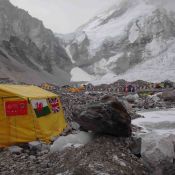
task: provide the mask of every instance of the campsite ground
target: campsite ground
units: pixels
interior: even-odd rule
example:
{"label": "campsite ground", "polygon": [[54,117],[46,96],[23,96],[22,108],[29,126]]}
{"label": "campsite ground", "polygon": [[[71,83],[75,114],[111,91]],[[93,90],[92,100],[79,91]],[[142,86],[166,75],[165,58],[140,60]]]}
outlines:
{"label": "campsite ground", "polygon": [[[37,151],[30,150],[28,147],[24,146],[21,152],[13,154],[7,149],[1,150],[0,155],[0,174],[5,175],[31,174],[38,175],[42,174],[55,175],[55,174],[62,175],[99,175],[97,174],[106,175],[115,175],[117,174],[122,175],[126,174],[127,175],[133,174],[136,175],[145,174],[149,174],[148,170],[144,167],[142,160],[131,153],[129,147],[131,143],[131,139],[118,138],[110,136],[99,136],[86,145],[78,148],[66,148],[63,152],[59,153],[51,153],[47,150]],[[67,120],[71,123],[72,112],[75,106],[89,104],[87,103],[99,102],[101,98],[105,95],[109,95],[116,96],[116,93],[111,93],[104,91],[100,92],[96,91],[96,92],[90,91],[92,92],[70,93],[65,93],[59,94],[61,97],[61,99]],[[144,106],[145,103],[145,110],[163,108],[167,108],[169,104],[161,101],[149,101],[145,97],[141,99],[133,99],[132,105],[134,109],[130,108],[132,113],[137,110],[143,110],[139,106]],[[130,105],[127,102],[126,104],[129,110]],[[153,103],[150,106],[146,103]],[[134,119],[136,116],[134,112],[133,117]],[[169,107],[173,107],[171,102]]]}
{"label": "campsite ground", "polygon": [[131,173],[135,175],[143,174],[148,174],[141,160],[132,154],[128,151],[129,139],[118,139],[113,137],[107,136],[103,136],[96,139],[84,146],[79,148],[69,148],[60,153],[56,153],[40,152],[33,154],[28,150],[24,149],[22,153],[18,154],[12,154],[7,150],[2,151],[0,154],[0,162],[1,174],[5,175],[36,174],[57,175],[55,174],[64,175],[89,175],[108,174],[112,175],[117,174],[121,175],[123,174],[130,175]]}

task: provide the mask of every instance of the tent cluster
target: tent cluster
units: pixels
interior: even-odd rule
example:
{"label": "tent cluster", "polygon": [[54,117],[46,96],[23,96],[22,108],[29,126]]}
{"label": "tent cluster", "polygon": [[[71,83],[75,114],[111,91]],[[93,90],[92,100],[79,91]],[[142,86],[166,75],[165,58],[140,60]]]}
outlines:
{"label": "tent cluster", "polygon": [[85,86],[84,84],[74,83],[71,84],[70,82],[69,85],[64,85],[59,87],[59,86],[48,83],[42,83],[40,87],[45,90],[51,91],[55,91],[70,92],[75,93],[84,91],[85,90]]}
{"label": "tent cluster", "polygon": [[41,86],[41,88],[46,90],[51,91],[59,90],[61,88],[57,86],[49,83],[44,83],[42,84],[41,84],[40,88]]}
{"label": "tent cluster", "polygon": [[49,142],[52,138],[58,135],[63,131],[67,124],[65,120],[64,115],[59,97],[55,94],[47,91],[35,86],[23,85],[0,85],[0,147],[5,147],[13,144],[20,143],[24,143],[36,140],[40,140],[45,142]]}
{"label": "tent cluster", "polygon": [[164,81],[165,82],[155,83],[147,82],[140,80],[132,82],[128,82],[124,80],[119,80],[111,84],[102,84],[94,86],[95,85],[90,84],[90,83],[86,85],[86,90],[93,91],[104,91],[113,92],[124,93],[128,92],[135,93],[142,91],[148,90],[152,91],[151,90],[159,89],[174,88],[175,86],[175,82],[172,82],[168,80]]}

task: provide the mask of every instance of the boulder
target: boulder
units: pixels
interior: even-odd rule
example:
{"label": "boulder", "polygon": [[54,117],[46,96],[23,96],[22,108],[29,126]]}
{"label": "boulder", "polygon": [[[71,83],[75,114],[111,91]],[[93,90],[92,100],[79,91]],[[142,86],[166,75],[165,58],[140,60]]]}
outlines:
{"label": "boulder", "polygon": [[28,143],[30,150],[36,150],[41,151],[42,147],[42,143],[39,141],[33,141]]}
{"label": "boulder", "polygon": [[162,97],[164,101],[171,101],[175,102],[175,90],[170,90],[172,91],[167,91],[162,93]]}
{"label": "boulder", "polygon": [[172,135],[160,135],[154,132],[153,132],[149,134],[148,134],[142,138],[142,144],[141,153],[142,157],[144,160],[148,165],[150,169],[152,169],[153,174],[158,174],[162,175],[164,174],[163,171],[165,167],[165,166],[173,164],[175,158],[175,154],[174,150],[175,146],[175,136],[171,134]]}
{"label": "boulder", "polygon": [[149,97],[148,95],[144,101],[144,108],[146,109],[153,108],[157,106],[158,102],[160,102],[160,98],[156,95],[149,95]]}
{"label": "boulder", "polygon": [[12,146],[7,149],[11,152],[9,153],[16,154],[21,154],[23,150],[24,149],[18,146]]}
{"label": "boulder", "polygon": [[111,96],[106,96],[102,98],[100,102],[86,105],[82,106],[83,105],[76,107],[73,111],[73,120],[77,122],[83,130],[90,131],[94,131],[92,132],[103,134],[107,134],[120,137],[127,137],[131,136],[131,117],[126,108],[123,102]]}
{"label": "boulder", "polygon": [[74,122],[71,122],[70,124],[72,129],[75,130],[79,130],[80,127],[78,123]]}
{"label": "boulder", "polygon": [[160,101],[160,99],[157,94],[153,95],[149,95],[148,98],[151,99],[154,103],[158,103],[156,102]]}
{"label": "boulder", "polygon": [[175,86],[174,82],[173,82],[169,80],[165,80],[164,83],[164,87],[167,88],[174,88]]}
{"label": "boulder", "polygon": [[140,137],[132,137],[131,139],[131,143],[129,147],[132,153],[138,157],[140,158],[141,156],[141,148],[142,138]]}
{"label": "boulder", "polygon": [[38,152],[48,150],[50,149],[50,145],[48,144],[42,143],[44,142],[36,141],[31,141],[33,142],[29,142],[28,144],[30,151],[35,152],[35,153]]}
{"label": "boulder", "polygon": [[131,95],[131,94],[125,97],[125,98],[128,102],[133,103],[137,103],[139,100],[139,95],[137,94]]}

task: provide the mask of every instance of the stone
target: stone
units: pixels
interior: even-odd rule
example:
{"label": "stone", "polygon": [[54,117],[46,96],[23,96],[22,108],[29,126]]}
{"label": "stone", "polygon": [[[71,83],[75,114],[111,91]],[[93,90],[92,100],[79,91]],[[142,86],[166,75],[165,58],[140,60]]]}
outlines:
{"label": "stone", "polygon": [[50,145],[48,144],[42,143],[41,152],[44,152],[42,153],[47,152],[50,150]]}
{"label": "stone", "polygon": [[147,97],[149,98],[155,103],[156,103],[161,100],[160,99],[158,96],[159,95],[154,94],[156,95],[152,95],[151,97],[151,95]]}
{"label": "stone", "polygon": [[148,165],[151,170],[152,168],[153,173],[157,172],[159,169],[159,174],[162,175],[164,174],[162,173],[165,163],[168,164],[173,164],[173,163],[175,159],[175,154],[174,150],[175,146],[175,136],[171,134],[169,135],[159,135],[153,132],[143,137],[142,141],[142,145],[141,154],[143,159]]}
{"label": "stone", "polygon": [[30,155],[30,159],[32,160],[36,159],[36,156],[32,155]]}
{"label": "stone", "polygon": [[135,95],[129,95],[125,97],[126,100],[131,103],[137,103],[139,100],[139,95],[137,94],[133,94]]}
{"label": "stone", "polygon": [[125,106],[125,107],[129,113],[130,112],[132,111],[132,104],[125,100],[124,100],[122,102]]}
{"label": "stone", "polygon": [[37,151],[41,151],[42,147],[42,143],[39,141],[33,141],[28,143],[30,150]]}
{"label": "stone", "polygon": [[156,105],[160,99],[158,96],[153,96],[155,95],[151,96],[147,96],[144,102],[144,107],[145,109],[154,108],[156,107]]}
{"label": "stone", "polygon": [[75,130],[79,130],[80,127],[78,123],[74,122],[71,122],[71,128]]}
{"label": "stone", "polygon": [[131,136],[131,117],[128,112],[125,106],[122,102],[111,96],[106,96],[101,99],[101,102],[97,103],[89,104],[85,106],[78,106],[80,107],[74,109],[73,116],[73,120],[77,122],[80,125],[81,129],[88,131],[92,131],[96,133],[114,135],[114,136],[123,137],[127,137]]}
{"label": "stone", "polygon": [[141,148],[142,138],[140,137],[132,137],[132,144],[131,142],[130,147],[131,153],[132,153],[138,157],[141,157]]}
{"label": "stone", "polygon": [[174,82],[173,82],[169,80],[165,80],[164,83],[165,88],[174,88],[175,86]]}
{"label": "stone", "polygon": [[24,148],[22,148],[18,146],[12,146],[7,149],[11,152],[9,153],[16,154],[21,154],[23,149]]}
{"label": "stone", "polygon": [[175,102],[175,90],[170,90],[172,91],[167,91],[162,93],[162,97],[164,101],[170,101]]}

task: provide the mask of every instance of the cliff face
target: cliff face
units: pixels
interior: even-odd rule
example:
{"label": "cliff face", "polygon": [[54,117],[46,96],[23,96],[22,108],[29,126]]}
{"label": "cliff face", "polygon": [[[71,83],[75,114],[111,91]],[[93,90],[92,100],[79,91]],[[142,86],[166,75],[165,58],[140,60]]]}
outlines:
{"label": "cliff face", "polygon": [[[40,83],[44,81],[55,83],[62,83],[70,80],[69,72],[72,65],[71,61],[64,48],[60,43],[58,38],[55,37],[51,30],[49,30],[44,27],[42,22],[37,19],[32,17],[25,11],[13,6],[8,0],[0,0],[0,60],[1,64],[0,69],[0,73],[18,81],[25,81],[33,83]],[[37,76],[29,79],[29,73]],[[21,75],[18,75],[18,66],[20,71],[22,69]],[[10,70],[7,68],[10,67]],[[2,60],[6,60],[6,62]]]}

